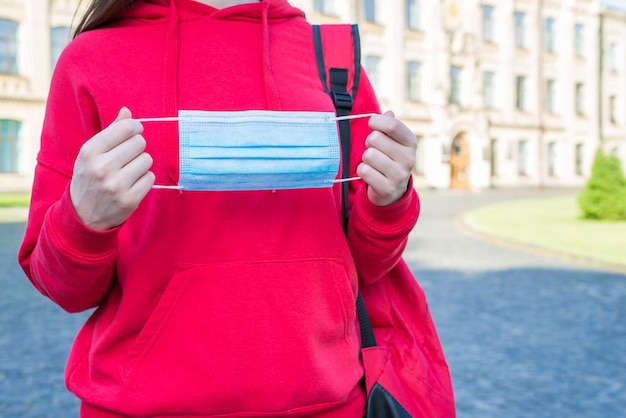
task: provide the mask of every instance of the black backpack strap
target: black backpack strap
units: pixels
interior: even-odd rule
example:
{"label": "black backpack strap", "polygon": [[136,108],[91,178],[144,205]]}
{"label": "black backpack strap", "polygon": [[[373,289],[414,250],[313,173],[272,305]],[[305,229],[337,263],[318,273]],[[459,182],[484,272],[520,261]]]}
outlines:
{"label": "black backpack strap", "polygon": [[[324,89],[333,101],[337,116],[347,116],[351,113],[353,106],[353,98],[357,90],[360,79],[361,64],[360,38],[357,25],[314,25],[313,30],[315,50],[319,75]],[[342,179],[350,178],[350,163],[351,137],[349,120],[339,120],[338,124],[341,145]],[[342,210],[344,231],[347,227],[349,214],[348,209],[348,201],[349,183],[345,181],[342,185]],[[332,51],[324,47],[324,40],[332,44]]]}
{"label": "black backpack strap", "polygon": [[[348,116],[352,110],[354,97],[358,88],[360,77],[361,65],[360,38],[357,25],[314,25],[313,30],[315,50],[319,75],[324,89],[330,96],[334,104],[337,116]],[[373,347],[377,345],[371,324],[360,290],[357,295],[356,306],[360,327],[362,348]],[[350,153],[351,145],[350,120],[345,120],[338,121],[341,148],[342,172],[342,179],[350,178]],[[348,202],[349,182],[343,182],[342,187],[342,210],[344,230],[347,234],[348,220]],[[330,56],[330,51],[324,49],[323,45],[322,32],[324,32],[324,39],[332,39],[333,61],[328,68],[326,58]],[[352,42],[351,48],[347,46],[346,38]],[[345,31],[349,26],[350,37],[346,36]],[[338,66],[335,59],[343,60]],[[352,61],[345,60],[352,55]],[[350,70],[354,76],[350,79]]]}

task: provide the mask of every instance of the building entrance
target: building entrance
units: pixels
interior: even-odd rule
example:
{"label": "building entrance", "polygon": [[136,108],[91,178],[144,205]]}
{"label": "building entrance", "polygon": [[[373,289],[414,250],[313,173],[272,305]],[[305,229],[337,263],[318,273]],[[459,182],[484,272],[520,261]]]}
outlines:
{"label": "building entrance", "polygon": [[455,138],[452,143],[449,162],[451,175],[450,184],[450,189],[470,189],[470,180],[469,176],[470,170],[470,158],[469,145],[465,133],[460,133]]}

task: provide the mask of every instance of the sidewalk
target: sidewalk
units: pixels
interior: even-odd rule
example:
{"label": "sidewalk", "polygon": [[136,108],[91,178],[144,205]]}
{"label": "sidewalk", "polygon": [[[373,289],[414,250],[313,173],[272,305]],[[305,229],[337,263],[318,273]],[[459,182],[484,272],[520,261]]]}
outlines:
{"label": "sidewalk", "polygon": [[0,223],[21,223],[26,222],[28,215],[28,207],[9,207],[7,208],[0,208]]}

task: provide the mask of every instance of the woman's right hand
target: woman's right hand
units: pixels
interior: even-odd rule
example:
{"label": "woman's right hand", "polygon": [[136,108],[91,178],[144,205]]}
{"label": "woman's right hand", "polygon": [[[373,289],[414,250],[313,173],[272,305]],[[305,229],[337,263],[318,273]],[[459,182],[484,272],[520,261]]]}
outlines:
{"label": "woman's right hand", "polygon": [[124,223],[151,189],[155,180],[154,174],[150,171],[153,161],[150,155],[145,152],[146,142],[142,135],[143,127],[140,122],[133,120],[130,110],[123,107],[115,120],[106,128],[87,141],[81,148],[74,165],[74,171],[70,186],[70,195],[73,206],[80,220],[89,228],[102,231],[113,228]]}

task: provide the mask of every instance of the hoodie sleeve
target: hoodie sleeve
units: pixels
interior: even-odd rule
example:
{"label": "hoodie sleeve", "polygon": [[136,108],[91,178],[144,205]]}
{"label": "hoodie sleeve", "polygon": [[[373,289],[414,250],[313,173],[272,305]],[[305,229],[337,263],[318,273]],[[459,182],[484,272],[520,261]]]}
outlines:
{"label": "hoodie sleeve", "polygon": [[[372,283],[380,279],[393,269],[400,260],[407,243],[409,234],[417,222],[420,206],[418,195],[411,181],[407,192],[403,198],[390,206],[382,207],[377,206],[370,202],[367,196],[367,185],[360,181],[351,184],[349,205],[350,215],[348,226],[348,240],[360,278],[365,283]],[[355,119],[351,125],[352,138],[351,159],[351,170],[352,176],[356,176],[356,169],[362,160],[362,155],[365,150],[365,140],[371,131],[368,126],[367,119]],[[372,87],[363,70],[359,87],[355,99],[353,114],[372,113],[380,113],[380,109]]]}
{"label": "hoodie sleeve", "polygon": [[101,129],[100,119],[94,103],[85,85],[86,77],[77,71],[80,67],[67,51],[72,49],[70,44],[57,63],[50,89],[41,139],[41,146],[37,160],[28,221],[24,237],[18,256],[18,261],[29,279],[37,289],[67,311],[78,312],[97,306],[109,290],[114,276],[114,261],[117,245],[117,229],[103,232],[90,230],[79,220],[74,210],[69,193],[69,185],[75,159],[83,143]]}

